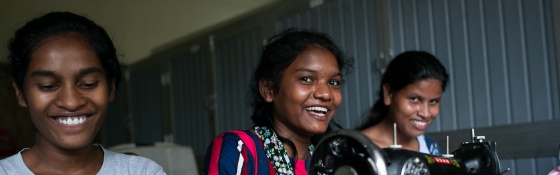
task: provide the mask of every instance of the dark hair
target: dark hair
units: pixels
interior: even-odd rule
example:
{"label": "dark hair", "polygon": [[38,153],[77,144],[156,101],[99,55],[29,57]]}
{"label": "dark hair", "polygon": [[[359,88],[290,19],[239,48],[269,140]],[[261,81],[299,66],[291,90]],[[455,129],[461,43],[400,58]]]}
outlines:
{"label": "dark hair", "polygon": [[104,29],[88,18],[69,12],[51,12],[27,22],[25,25],[16,31],[14,37],[9,41],[8,46],[9,52],[8,59],[10,66],[10,73],[18,89],[23,90],[23,85],[25,74],[27,71],[32,53],[48,38],[59,36],[70,33],[76,33],[81,36],[87,45],[97,56],[103,67],[110,90],[112,88],[110,85],[113,80],[115,83],[115,87],[117,90],[121,76],[120,66],[117,57],[116,50],[110,38]]}
{"label": "dark hair", "polygon": [[383,97],[383,85],[388,85],[390,92],[397,92],[406,87],[406,86],[415,82],[432,78],[441,81],[442,91],[444,91],[448,81],[449,76],[445,68],[435,56],[427,52],[421,51],[406,51],[396,56],[388,65],[382,77],[380,85],[380,90],[378,94],[378,99],[366,116],[366,122],[359,127],[358,130],[363,130],[380,122],[387,116],[388,110],[389,107],[384,104]]}
{"label": "dark hair", "polygon": [[251,99],[251,104],[253,108],[253,113],[251,118],[255,125],[262,126],[271,126],[270,118],[273,114],[273,109],[272,104],[266,102],[259,92],[259,81],[266,80],[270,82],[270,86],[274,92],[278,92],[280,88],[280,84],[284,70],[294,61],[296,57],[314,45],[320,46],[331,52],[335,57],[343,78],[352,66],[353,60],[350,58],[346,58],[341,49],[332,41],[328,35],[321,33],[290,28],[268,39],[268,43],[264,46],[259,63],[253,74],[250,86],[249,99]]}

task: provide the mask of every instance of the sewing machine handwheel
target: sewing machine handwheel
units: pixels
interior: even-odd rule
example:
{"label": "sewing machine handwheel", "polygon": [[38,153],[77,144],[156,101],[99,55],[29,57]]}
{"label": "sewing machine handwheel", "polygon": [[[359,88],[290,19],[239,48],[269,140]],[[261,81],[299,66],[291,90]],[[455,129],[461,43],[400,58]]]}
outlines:
{"label": "sewing machine handwheel", "polygon": [[348,175],[387,175],[386,164],[386,157],[382,150],[374,144],[366,137],[357,131],[349,130],[339,130],[325,136],[319,143],[312,154],[309,170],[309,175],[321,174]]}

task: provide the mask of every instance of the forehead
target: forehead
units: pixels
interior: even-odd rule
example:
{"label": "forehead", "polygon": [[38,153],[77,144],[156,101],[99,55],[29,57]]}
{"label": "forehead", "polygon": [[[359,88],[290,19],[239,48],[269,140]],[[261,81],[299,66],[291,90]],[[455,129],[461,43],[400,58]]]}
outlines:
{"label": "forehead", "polygon": [[339,66],[338,68],[338,63],[335,56],[328,50],[318,45],[312,45],[304,51],[297,56],[289,67],[296,68],[302,67],[315,68],[319,70],[320,70],[326,66],[335,66],[338,72]]}
{"label": "forehead", "polygon": [[44,39],[31,55],[27,73],[36,70],[44,70],[56,72],[60,71],[65,72],[72,70],[77,70],[87,68],[95,67],[103,70],[100,62],[97,56],[86,43],[82,37],[76,34],[63,34],[65,35],[56,36]]}
{"label": "forehead", "polygon": [[417,81],[406,86],[406,87],[399,91],[399,93],[408,94],[413,94],[427,97],[431,97],[436,98],[442,95],[442,86],[441,81],[437,80],[438,79],[428,78],[430,79],[426,79],[418,81]]}

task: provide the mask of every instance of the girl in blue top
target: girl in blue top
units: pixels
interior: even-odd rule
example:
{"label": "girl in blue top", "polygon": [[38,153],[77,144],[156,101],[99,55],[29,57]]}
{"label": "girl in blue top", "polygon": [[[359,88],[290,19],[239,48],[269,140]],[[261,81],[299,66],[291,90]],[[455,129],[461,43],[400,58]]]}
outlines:
{"label": "girl in blue top", "polygon": [[434,140],[424,135],[426,129],[438,115],[440,106],[440,99],[448,81],[448,74],[445,68],[432,54],[421,51],[407,51],[395,57],[388,65],[382,77],[379,98],[371,109],[367,117],[367,121],[361,126],[358,129],[374,143],[383,149],[393,144],[393,123],[397,124],[397,142],[404,149],[416,151],[436,155],[441,155],[439,148]]}

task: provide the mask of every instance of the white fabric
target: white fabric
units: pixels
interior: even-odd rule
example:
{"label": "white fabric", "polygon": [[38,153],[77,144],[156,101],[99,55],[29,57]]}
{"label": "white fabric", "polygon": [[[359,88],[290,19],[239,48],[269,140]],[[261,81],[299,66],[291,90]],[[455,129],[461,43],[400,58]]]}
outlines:
{"label": "white fabric", "polygon": [[185,175],[197,175],[199,174],[194,153],[191,147],[178,145],[171,143],[157,143],[151,146],[137,146],[132,143],[130,144],[123,144],[119,145],[109,148],[111,150],[116,152],[127,153],[132,153],[143,156],[149,158],[153,160],[163,167],[164,171],[170,174]]}
{"label": "white fabric", "polygon": [[417,138],[419,145],[419,152],[427,154],[430,154],[430,152],[428,148],[425,140],[424,135],[421,135],[417,137]]}
{"label": "white fabric", "polygon": [[[153,161],[147,158],[139,156],[132,156],[114,152],[103,148],[100,146],[104,152],[104,157],[103,164],[100,170],[97,174],[100,175],[117,175],[115,174],[124,175],[128,174],[133,175],[166,175],[162,167]],[[24,149],[16,154],[10,157],[0,160],[0,175],[34,175],[31,171],[25,164],[22,157],[21,153],[28,149]]]}

